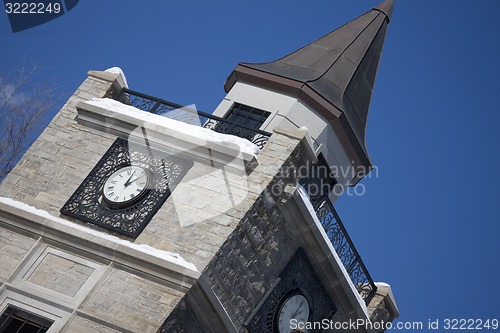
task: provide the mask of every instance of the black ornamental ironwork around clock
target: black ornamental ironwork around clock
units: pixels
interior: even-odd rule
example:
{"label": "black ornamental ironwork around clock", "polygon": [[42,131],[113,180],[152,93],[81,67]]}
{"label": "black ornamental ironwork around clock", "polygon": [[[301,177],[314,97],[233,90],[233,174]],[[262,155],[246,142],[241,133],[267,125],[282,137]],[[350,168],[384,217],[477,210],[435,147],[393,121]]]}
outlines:
{"label": "black ornamental ironwork around clock", "polygon": [[[289,332],[294,329],[290,325],[290,321],[297,324],[300,322],[320,322],[324,319],[331,319],[337,310],[334,304],[328,295],[307,256],[303,249],[299,248],[277,279],[277,283],[272,288],[266,295],[264,300],[260,304],[258,308],[253,311],[246,323],[248,330],[253,333],[276,332]],[[308,332],[319,332],[322,330],[308,330]]]}
{"label": "black ornamental ironwork around clock", "polygon": [[112,145],[61,209],[61,213],[117,232],[135,238],[146,226],[167,199],[175,186],[194,163],[166,153],[159,152],[149,147],[136,144],[130,145],[128,141],[118,137]]}

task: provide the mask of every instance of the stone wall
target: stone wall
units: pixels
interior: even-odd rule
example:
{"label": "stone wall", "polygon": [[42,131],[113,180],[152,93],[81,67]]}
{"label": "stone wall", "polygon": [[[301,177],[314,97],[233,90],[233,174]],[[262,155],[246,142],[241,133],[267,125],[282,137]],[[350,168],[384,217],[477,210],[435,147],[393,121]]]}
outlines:
{"label": "stone wall", "polygon": [[[147,244],[158,249],[177,253],[186,260],[192,263],[201,271],[207,264],[249,208],[267,185],[291,151],[285,146],[289,143],[278,135],[269,146],[258,158],[260,165],[248,175],[226,170],[224,167],[215,167],[207,163],[195,162],[169,198],[138,237],[130,240],[139,244]],[[78,122],[76,104],[95,98],[107,97],[114,94],[120,87],[118,74],[90,71],[88,77],[77,90],[25,154],[16,166],[0,185],[0,196],[11,198],[46,211],[51,214],[122,238],[126,237],[105,229],[60,214],[59,210],[78,187],[115,140],[117,136],[85,126]]]}
{"label": "stone wall", "polygon": [[[251,312],[258,304],[293,255],[302,244],[298,239],[296,230],[290,230],[282,212],[283,204],[291,194],[284,190],[286,186],[295,186],[298,179],[293,170],[297,170],[300,165],[305,165],[311,157],[306,151],[306,145],[297,132],[282,132],[278,131],[274,133],[259,159],[261,163],[255,170],[274,177],[247,212],[202,273],[200,279],[205,281],[221,303],[232,323],[236,332],[247,332],[244,324]],[[183,299],[165,321],[160,332],[195,332],[199,331],[218,332],[217,328],[208,323],[210,319],[195,313],[192,309],[197,307],[190,297],[193,289]],[[284,158],[283,163],[278,159]],[[273,159],[273,163],[268,163]]]}
{"label": "stone wall", "polygon": [[87,319],[83,317],[77,316],[60,332],[63,333],[87,333],[91,332],[106,333],[124,333],[117,330],[108,327]]}
{"label": "stone wall", "polygon": [[[31,222],[19,220],[0,211],[0,258],[3,264],[0,270],[0,304],[8,299],[7,294],[11,293],[29,303],[31,298],[39,299],[44,304],[53,304],[55,312],[61,312],[65,322],[63,331],[110,332],[155,332],[185,293],[186,289],[145,272],[149,271],[147,261],[141,258],[134,269],[122,264],[117,265],[112,255],[96,253],[106,244],[95,244],[93,237],[85,236],[87,243],[71,244],[70,239],[51,237],[40,223],[37,231],[31,228]],[[249,174],[238,174],[197,161],[178,187],[138,238],[129,240],[139,244],[146,244],[154,248],[178,253],[201,271],[218,252],[217,265],[232,267],[236,262],[226,262],[224,257],[233,251],[237,257],[241,250],[248,251],[258,247],[262,247],[251,261],[255,261],[269,249],[271,257],[264,261],[252,277],[251,303],[264,291],[258,281],[260,273],[265,271],[269,261],[278,263],[286,252],[278,254],[274,240],[266,238],[274,236],[283,225],[267,225],[263,222],[259,227],[251,227],[248,219],[256,219],[264,204],[260,195],[295,149],[303,132],[297,133],[275,133],[259,157],[259,165]],[[80,224],[85,223],[59,214],[59,210],[114,141],[117,136],[89,128],[77,122],[76,103],[94,98],[109,96],[119,88],[119,77],[115,74],[90,71],[89,75],[11,172],[0,185],[0,196],[11,198],[45,211],[54,216]],[[212,275],[214,288],[224,289],[231,280],[216,281],[216,277]],[[265,219],[274,219],[277,215],[276,208],[267,207]],[[244,247],[237,251],[234,243],[241,235]],[[239,298],[227,300],[237,311]],[[111,234],[108,230],[89,225],[102,233]],[[264,278],[268,280],[275,272],[271,269]],[[292,176],[287,182],[296,184]],[[247,264],[242,261],[238,270]],[[192,323],[186,323],[187,327],[193,328]],[[279,180],[281,186],[286,175]],[[219,251],[222,244],[226,244],[223,250]],[[225,241],[231,235],[232,242]],[[254,206],[258,197],[260,204]],[[225,184],[225,189],[216,184]],[[246,216],[245,223],[239,223]]]}
{"label": "stone wall", "polygon": [[0,285],[11,276],[33,246],[36,242],[36,240],[15,232],[1,228],[0,229],[0,261],[1,265],[0,274]]}
{"label": "stone wall", "polygon": [[[151,256],[143,255],[138,251],[127,254],[117,252],[116,244],[105,239],[96,244],[95,238],[74,228],[72,235],[62,234],[57,230],[48,231],[54,223],[11,206],[9,213],[0,208],[0,313],[7,304],[14,304],[55,321],[55,325],[64,325],[60,332],[155,332],[187,290],[189,282],[180,284],[150,269],[159,263],[149,261]],[[56,217],[67,218],[59,214],[59,210],[114,141],[116,136],[85,127],[77,122],[76,103],[96,97],[102,98],[113,94],[121,87],[119,75],[110,73],[90,71],[88,77],[77,90],[0,185],[0,196],[13,199],[45,211]],[[95,227],[104,234],[110,234],[106,230]],[[77,224],[84,224],[78,220],[71,220]],[[162,266],[156,270],[166,270]]]}
{"label": "stone wall", "polygon": [[108,96],[119,87],[118,80],[118,74],[90,71],[88,77],[79,87],[21,159],[15,167],[0,185],[0,196],[12,198],[47,211],[55,216],[59,215],[59,210],[72,192],[85,177],[100,157],[107,149],[114,139],[112,135],[92,130],[78,125],[76,119],[76,111],[75,107],[78,102]]}
{"label": "stone wall", "polygon": [[[20,306],[27,311],[40,314],[51,319],[47,314],[53,315],[58,325],[65,324],[61,332],[83,332],[87,333],[100,332],[156,332],[165,319],[186,292],[186,288],[139,270],[104,259],[95,248],[89,247],[87,251],[79,251],[67,245],[61,248],[42,242],[43,237],[35,239],[4,228],[5,216],[0,213],[0,273],[0,314],[9,303]],[[144,262],[143,266],[146,271],[148,263]],[[142,259],[137,256],[134,260],[138,262]]]}
{"label": "stone wall", "polygon": [[162,322],[165,317],[169,314],[180,298],[184,294],[171,288],[140,277],[130,273],[119,270],[114,270],[106,279],[102,285],[90,299],[80,306],[81,310],[102,320],[112,323],[119,324],[135,332],[155,332]]}

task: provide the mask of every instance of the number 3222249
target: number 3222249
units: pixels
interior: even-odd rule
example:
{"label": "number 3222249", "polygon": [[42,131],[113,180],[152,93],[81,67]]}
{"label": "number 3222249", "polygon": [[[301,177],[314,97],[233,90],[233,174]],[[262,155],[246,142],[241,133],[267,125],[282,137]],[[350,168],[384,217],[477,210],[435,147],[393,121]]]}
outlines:
{"label": "number 3222249", "polygon": [[16,3],[18,2],[11,3],[7,2],[9,3],[5,3],[6,9],[6,13],[9,14],[53,14],[51,13],[58,14],[61,12],[61,4],[56,2],[54,3]]}
{"label": "number 3222249", "polygon": [[443,329],[448,330],[497,330],[499,327],[499,323],[498,319],[489,319],[485,320],[477,319],[443,319]]}

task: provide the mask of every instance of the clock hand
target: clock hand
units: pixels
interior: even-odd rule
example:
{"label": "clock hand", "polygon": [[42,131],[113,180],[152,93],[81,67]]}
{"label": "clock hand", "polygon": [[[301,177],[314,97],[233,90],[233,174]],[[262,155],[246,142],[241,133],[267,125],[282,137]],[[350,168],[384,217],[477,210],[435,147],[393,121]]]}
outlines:
{"label": "clock hand", "polygon": [[127,187],[132,183],[130,181],[134,175],[134,173],[132,173],[132,174],[129,178],[125,183],[124,186]]}
{"label": "clock hand", "polygon": [[305,310],[300,311],[298,310],[301,310],[301,307],[300,304],[296,311],[292,314],[292,318],[296,318],[296,316],[304,311]]}
{"label": "clock hand", "polygon": [[125,182],[124,186],[127,187],[138,179],[143,177],[144,175],[142,174],[133,180],[131,180],[136,174],[135,170],[126,182]]}
{"label": "clock hand", "polygon": [[295,312],[292,316],[294,318],[298,315],[304,311],[304,309],[302,309],[303,310],[299,312],[299,311],[302,307],[302,306],[304,302],[303,300],[302,300],[299,305],[296,311]]}
{"label": "clock hand", "polygon": [[139,176],[133,180],[131,182],[129,178],[129,181],[127,181],[128,183],[129,184],[125,186],[127,186],[136,181],[144,176],[145,175],[141,175]]}

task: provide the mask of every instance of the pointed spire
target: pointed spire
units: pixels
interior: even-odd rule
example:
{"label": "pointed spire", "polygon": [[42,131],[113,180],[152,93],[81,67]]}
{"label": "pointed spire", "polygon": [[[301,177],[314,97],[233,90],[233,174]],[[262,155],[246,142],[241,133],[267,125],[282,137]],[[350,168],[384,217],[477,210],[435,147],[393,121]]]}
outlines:
{"label": "pointed spire", "polygon": [[395,2],[395,0],[386,0],[373,8],[373,9],[378,10],[379,10],[385,14],[390,21]]}
{"label": "pointed spire", "polygon": [[274,62],[258,64],[240,63],[231,74],[224,86],[227,93],[238,80],[297,97],[318,111],[339,131],[344,132],[340,135],[347,139],[346,145],[351,146],[357,163],[372,168],[365,144],[365,132],[369,106],[378,66],[390,17],[394,6],[394,0],[386,0],[368,12],[306,46]]}

